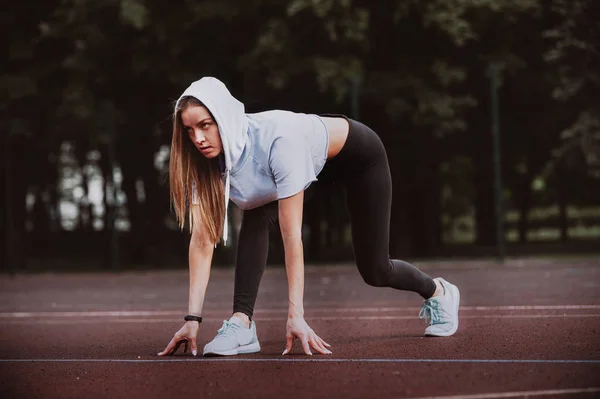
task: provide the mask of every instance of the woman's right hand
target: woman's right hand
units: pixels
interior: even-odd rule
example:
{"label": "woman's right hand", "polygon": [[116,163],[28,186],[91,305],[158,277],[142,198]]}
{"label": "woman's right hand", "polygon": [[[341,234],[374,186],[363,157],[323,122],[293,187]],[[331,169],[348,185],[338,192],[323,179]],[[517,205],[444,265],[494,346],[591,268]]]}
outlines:
{"label": "woman's right hand", "polygon": [[180,330],[176,332],[171,340],[163,351],[158,353],[158,356],[166,356],[175,354],[181,345],[184,344],[184,353],[188,352],[188,344],[190,345],[193,356],[197,356],[197,335],[200,323],[196,321],[187,321],[185,325]]}

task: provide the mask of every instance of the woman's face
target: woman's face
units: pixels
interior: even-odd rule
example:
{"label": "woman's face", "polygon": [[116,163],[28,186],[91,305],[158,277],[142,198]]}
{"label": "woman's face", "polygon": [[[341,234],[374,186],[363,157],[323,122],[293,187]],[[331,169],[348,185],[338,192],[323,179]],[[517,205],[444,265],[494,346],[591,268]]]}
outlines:
{"label": "woman's face", "polygon": [[205,106],[189,106],[181,112],[181,118],[183,123],[183,127],[194,145],[205,157],[210,159],[216,157],[223,152],[223,148],[218,126]]}

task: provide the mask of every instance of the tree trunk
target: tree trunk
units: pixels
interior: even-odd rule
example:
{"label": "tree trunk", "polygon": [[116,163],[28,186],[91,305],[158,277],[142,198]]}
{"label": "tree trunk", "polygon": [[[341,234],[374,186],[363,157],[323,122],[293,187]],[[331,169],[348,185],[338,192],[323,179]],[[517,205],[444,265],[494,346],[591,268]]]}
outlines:
{"label": "tree trunk", "polygon": [[346,244],[344,241],[344,232],[349,223],[349,217],[346,204],[346,192],[341,188],[343,187],[336,186],[333,190],[330,196],[328,196],[330,202],[329,205],[329,214],[331,233],[331,240],[334,246],[342,250],[346,248]]}
{"label": "tree trunk", "polygon": [[110,202],[108,198],[109,194],[109,190],[113,183],[113,179],[110,166],[108,160],[108,155],[106,150],[101,153],[101,158],[99,164],[101,170],[102,176],[103,198],[102,196],[103,206],[103,211],[102,215],[103,221],[103,225],[102,229],[105,231],[108,231],[109,221],[109,209],[111,206]]}
{"label": "tree trunk", "polygon": [[561,167],[560,166],[558,172],[557,187],[556,186],[557,194],[557,200],[559,207],[559,219],[560,239],[564,242],[568,241],[568,217],[567,210],[569,202],[568,189],[568,172]]}
{"label": "tree trunk", "polygon": [[14,261],[14,255],[12,251],[13,246],[12,242],[12,230],[13,226],[11,214],[12,202],[12,181],[10,172],[11,168],[9,145],[10,145],[9,136],[5,133],[0,135],[0,160],[2,164],[0,179],[0,191],[4,205],[0,209],[0,262],[2,271],[8,272],[12,274],[15,274],[13,259]]}
{"label": "tree trunk", "polygon": [[411,251],[412,247],[412,235],[410,231],[410,196],[413,189],[409,171],[413,172],[407,163],[411,150],[411,146],[406,137],[406,132],[396,132],[386,146],[392,179],[392,204],[390,226],[390,255],[394,258],[405,258],[412,255]]}
{"label": "tree trunk", "polygon": [[51,219],[50,222],[50,227],[51,231],[56,232],[62,231],[62,217],[60,209],[60,200],[59,187],[60,183],[59,178],[58,161],[59,157],[57,155],[59,148],[49,154],[49,169],[48,173],[49,179],[46,185],[49,198],[49,210]]}
{"label": "tree trunk", "polygon": [[493,162],[493,144],[488,115],[485,107],[479,107],[477,113],[473,114],[470,122],[471,148],[471,156],[473,163],[474,177],[474,185],[476,192],[474,202],[475,211],[476,241],[477,245],[491,246],[496,245],[496,230],[495,201],[494,175]]}
{"label": "tree trunk", "polygon": [[[154,166],[155,147],[149,139],[133,139],[129,137],[117,141],[117,155],[123,178],[122,188],[127,198],[126,204],[130,223],[131,255],[137,261],[145,261],[148,249],[157,245],[160,241],[160,235],[164,233],[163,219],[168,209],[168,195],[164,196],[165,200],[160,200],[163,196],[158,185],[158,172]],[[153,125],[142,125],[128,127],[127,132],[134,135],[151,136]],[[139,179],[143,182],[145,197],[143,203],[138,197],[136,184]],[[151,259],[156,259],[155,254],[160,251],[155,251]]]}
{"label": "tree trunk", "polygon": [[83,197],[78,201],[79,215],[79,229],[87,232],[92,230],[93,218],[93,214],[89,197],[89,179],[86,171],[88,147],[85,142],[75,143],[75,154],[81,176],[81,186],[83,190]]}
{"label": "tree trunk", "polygon": [[[169,204],[170,206],[168,191],[160,186],[158,181],[159,173],[154,164],[155,148],[148,148],[140,161],[141,177],[143,182],[144,194],[144,201],[139,205],[143,212],[141,223],[146,230],[153,233],[143,235],[143,242],[146,249],[151,249],[151,259],[159,259],[166,253],[163,249],[165,235],[167,231],[164,221],[169,211]],[[227,247],[228,259],[233,260],[233,252],[229,249],[236,248],[228,243]],[[229,209],[232,209],[232,204],[230,204]]]}
{"label": "tree trunk", "polygon": [[303,236],[303,239],[306,250],[306,262],[312,262],[320,260],[321,252],[321,240],[322,238],[320,225],[321,221],[322,210],[325,205],[325,198],[320,196],[314,196],[313,191],[315,186],[310,186],[304,198],[305,199],[304,208],[304,223],[307,227],[309,231],[309,236]]}
{"label": "tree trunk", "polygon": [[406,169],[411,171],[410,176],[412,189],[409,196],[410,212],[410,230],[412,239],[411,252],[412,256],[428,256],[434,253],[441,241],[441,199],[439,154],[433,137],[424,131],[419,131],[413,134],[413,148],[409,156],[411,166]]}
{"label": "tree trunk", "polygon": [[529,228],[529,220],[528,216],[531,209],[532,191],[531,187],[532,177],[530,173],[524,175],[519,177],[519,182],[516,186],[514,196],[519,212],[518,230],[519,238],[519,242],[524,244],[528,241],[527,236]]}
{"label": "tree trunk", "polygon": [[[130,241],[127,254],[131,256],[131,260],[142,261],[143,257],[143,237],[145,233],[142,219],[143,211],[137,197],[136,182],[139,176],[139,163],[141,162],[140,149],[134,146],[136,140],[132,140],[129,138],[122,138],[117,141],[116,150],[116,154],[119,165],[121,168],[121,188],[125,194],[126,200],[125,204],[129,221],[129,235]],[[125,136],[130,133],[126,130]]]}
{"label": "tree trunk", "polygon": [[103,228],[105,239],[106,248],[104,261],[105,267],[109,270],[120,270],[120,263],[118,234],[115,225],[117,211],[116,198],[116,185],[114,179],[115,156],[114,145],[110,142],[102,153],[99,164],[103,175],[103,184],[104,224]]}
{"label": "tree trunk", "polygon": [[8,210],[10,213],[10,223],[8,228],[10,259],[9,268],[12,273],[25,269],[26,263],[26,242],[25,238],[26,204],[26,198],[30,180],[35,173],[35,167],[31,164],[35,161],[27,157],[22,154],[32,154],[27,150],[31,144],[24,137],[13,137],[8,156],[9,167],[8,171],[22,171],[21,178],[10,178],[9,199],[7,202],[11,205]]}

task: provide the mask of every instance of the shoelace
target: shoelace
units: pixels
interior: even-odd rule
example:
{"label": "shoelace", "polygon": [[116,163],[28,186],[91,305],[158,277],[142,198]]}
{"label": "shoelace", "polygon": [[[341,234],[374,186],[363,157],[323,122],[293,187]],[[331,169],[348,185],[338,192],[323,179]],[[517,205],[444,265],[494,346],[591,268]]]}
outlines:
{"label": "shoelace", "polygon": [[419,319],[424,319],[432,325],[439,324],[443,322],[442,317],[442,310],[440,307],[440,302],[436,299],[428,299],[424,304],[419,313]]}
{"label": "shoelace", "polygon": [[222,327],[218,330],[217,335],[218,336],[227,336],[231,334],[235,334],[235,330],[240,327],[235,323],[225,320],[224,319]]}

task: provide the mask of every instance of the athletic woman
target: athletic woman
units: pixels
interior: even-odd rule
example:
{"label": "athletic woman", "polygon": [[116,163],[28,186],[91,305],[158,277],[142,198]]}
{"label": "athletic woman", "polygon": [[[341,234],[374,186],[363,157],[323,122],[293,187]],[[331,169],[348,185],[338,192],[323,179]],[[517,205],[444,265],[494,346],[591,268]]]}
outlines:
{"label": "athletic woman", "polygon": [[303,247],[301,233],[304,200],[310,196],[317,181],[319,185],[335,182],[346,185],[355,259],[359,272],[366,283],[372,286],[393,288],[418,293],[425,301],[419,317],[428,320],[425,336],[451,336],[458,328],[459,289],[441,278],[433,279],[408,262],[389,258],[389,230],[391,206],[391,177],[385,148],[376,133],[360,122],[341,116],[323,116],[276,110],[247,115],[243,104],[233,97],[225,85],[216,78],[206,77],[191,84],[177,101],[175,108],[170,164],[170,190],[172,202],[181,229],[188,220],[192,236],[189,247],[189,301],[186,322],[158,356],[174,354],[183,342],[186,352],[189,344],[193,355],[197,355],[197,338],[214,249],[220,238],[227,241],[227,207],[230,199],[244,211],[236,252],[233,314],[222,326],[213,340],[204,347],[203,355],[220,356],[259,352],[260,348],[255,323],[252,318],[259,285],[267,260],[270,226],[278,221],[284,247],[289,299],[284,355],[290,353],[294,339],[300,339],[304,354],[311,355],[312,349],[322,354],[330,354],[330,345],[315,333],[305,321],[303,304],[304,274]]}

